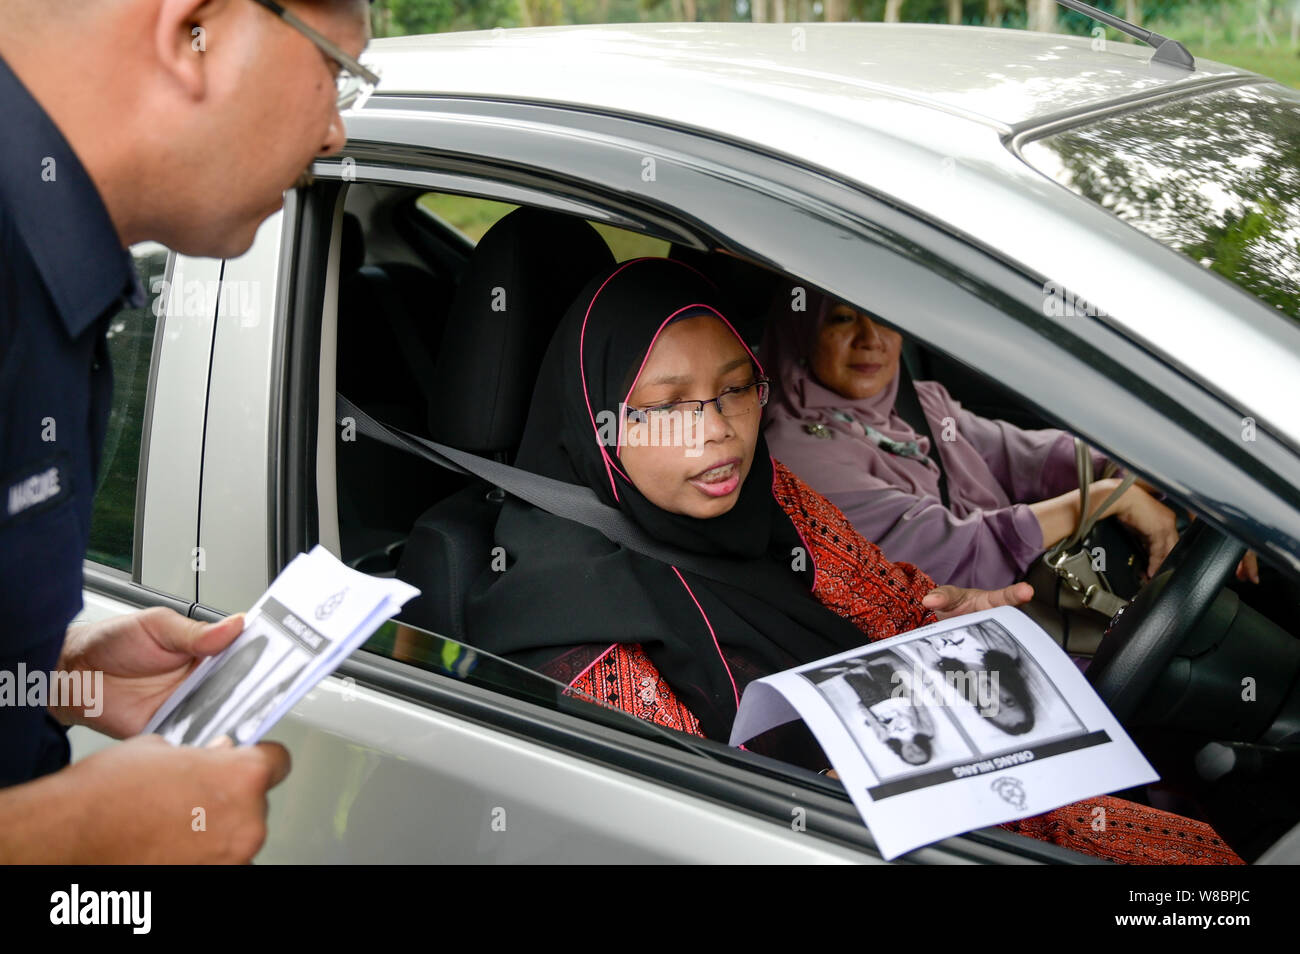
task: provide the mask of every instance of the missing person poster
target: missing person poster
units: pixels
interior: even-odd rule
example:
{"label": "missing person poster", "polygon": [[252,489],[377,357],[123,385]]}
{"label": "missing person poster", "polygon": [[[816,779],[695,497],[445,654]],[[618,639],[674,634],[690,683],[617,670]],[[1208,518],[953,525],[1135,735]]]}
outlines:
{"label": "missing person poster", "polygon": [[1081,799],[1156,781],[1158,776],[1057,642],[1016,609],[1002,607],[950,619],[756,681],[746,687],[729,742],[736,746],[776,726],[802,717],[821,745],[887,859],[952,835],[1042,813]]}
{"label": "missing person poster", "polygon": [[254,744],[285,712],[419,591],[399,580],[371,577],[347,567],[319,545],[309,553],[297,556],[282,572],[246,616],[244,631],[221,653],[202,662],[155,715],[144,731],[159,734],[175,744],[202,746],[224,735],[237,744]]}

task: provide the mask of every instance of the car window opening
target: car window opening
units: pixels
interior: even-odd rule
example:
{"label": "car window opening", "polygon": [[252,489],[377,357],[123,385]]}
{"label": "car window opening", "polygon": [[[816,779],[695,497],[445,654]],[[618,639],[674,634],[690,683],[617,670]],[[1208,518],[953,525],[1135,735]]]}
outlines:
{"label": "car window opening", "polygon": [[[720,249],[706,253],[556,213],[469,197],[371,186],[351,189],[344,212],[339,284],[337,384],[339,392],[385,424],[485,457],[512,464],[519,449],[542,356],[568,303],[595,276],[613,265],[645,256],[672,258],[691,266],[725,289],[734,308],[729,321],[772,376],[778,373],[768,324],[799,283]],[[465,598],[484,567],[504,572],[513,559],[493,538],[505,494],[488,484],[371,441],[338,435],[338,528],[345,562],[369,573],[400,575],[425,591],[403,612],[398,628],[367,648],[433,672],[479,683],[554,709],[574,697],[604,708],[611,704],[585,676],[606,654],[594,653],[542,674],[476,648],[466,625]],[[1051,428],[1010,389],[933,350],[904,338],[899,359],[909,391],[922,395],[921,405],[947,399],[964,413],[1026,431]],[[1286,654],[1293,619],[1287,603],[1261,600],[1248,616],[1224,623],[1220,637],[1233,645],[1272,640]],[[846,398],[841,419],[792,423],[805,444],[848,443],[851,431],[898,455],[888,419],[874,428]],[[817,312],[829,325],[839,305],[848,308],[841,320],[866,322],[868,342],[893,329],[884,320],[806,288]],[[716,755],[668,723],[621,718],[615,721],[712,759]],[[1143,551],[1113,525],[1109,545],[1125,555],[1118,571],[1137,578]],[[1031,614],[1072,651],[1070,628],[1079,618]],[[1140,744],[1176,749],[1187,736],[1154,730],[1135,735]],[[1203,818],[1195,804],[1155,791],[1155,802]],[[1165,699],[1163,713],[1192,727],[1183,708]],[[933,461],[950,482],[954,478],[941,453]],[[643,686],[648,699],[656,694],[651,666]],[[1171,497],[1165,497],[1185,528],[1187,516]],[[930,448],[948,437],[930,434]]]}

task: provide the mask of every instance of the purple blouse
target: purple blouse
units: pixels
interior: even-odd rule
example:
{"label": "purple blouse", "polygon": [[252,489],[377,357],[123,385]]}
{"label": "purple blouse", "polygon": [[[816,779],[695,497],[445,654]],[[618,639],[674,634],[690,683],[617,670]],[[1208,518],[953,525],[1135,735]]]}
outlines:
{"label": "purple blouse", "polygon": [[[869,439],[851,401],[840,407],[804,406],[800,417],[772,407],[764,434],[772,454],[841,509],[863,536],[879,545],[890,560],[915,563],[938,583],[987,589],[1004,587],[1020,579],[1033,559],[1045,550],[1041,527],[1028,505],[1077,488],[1073,438],[1057,429],[1024,430],[1002,420],[988,420],[964,410],[938,382],[915,382],[918,398],[938,444],[949,486],[950,508],[944,508],[938,493],[938,473],[932,461],[891,454]],[[1100,477],[1107,458],[1093,451],[1094,472]]]}

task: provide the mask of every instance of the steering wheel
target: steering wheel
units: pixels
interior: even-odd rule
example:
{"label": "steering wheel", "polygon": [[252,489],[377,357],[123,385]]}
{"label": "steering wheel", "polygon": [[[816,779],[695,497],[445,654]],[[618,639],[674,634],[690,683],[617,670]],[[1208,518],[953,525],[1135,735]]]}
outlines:
{"label": "steering wheel", "polygon": [[1245,547],[1198,519],[1191,524],[1168,555],[1157,574],[1111,622],[1085,674],[1099,696],[1121,723],[1127,723],[1176,653],[1185,636],[1193,630],[1244,555]]}

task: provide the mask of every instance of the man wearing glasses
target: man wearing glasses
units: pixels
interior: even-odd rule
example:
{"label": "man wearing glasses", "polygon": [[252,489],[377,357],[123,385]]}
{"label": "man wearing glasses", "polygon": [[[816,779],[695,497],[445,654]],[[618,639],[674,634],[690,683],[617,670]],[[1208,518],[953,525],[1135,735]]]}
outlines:
{"label": "man wearing glasses", "polygon": [[[266,792],[288,774],[289,756],[279,744],[201,749],[172,746],[157,736],[132,738],[198,660],[227,646],[242,629],[242,616],[207,626],[160,607],[103,623],[68,628],[82,604],[82,566],[112,387],[104,332],[118,309],[146,302],[127,247],[151,239],[183,254],[219,258],[239,256],[316,158],[338,153],[346,141],[341,111],[357,105],[379,78],[356,60],[368,41],[367,0],[3,0],[0,4],[0,862],[194,862],[250,860],[266,837]],[[22,673],[102,673],[102,713],[31,696]],[[79,722],[127,740],[68,767],[66,726]]]}

